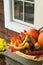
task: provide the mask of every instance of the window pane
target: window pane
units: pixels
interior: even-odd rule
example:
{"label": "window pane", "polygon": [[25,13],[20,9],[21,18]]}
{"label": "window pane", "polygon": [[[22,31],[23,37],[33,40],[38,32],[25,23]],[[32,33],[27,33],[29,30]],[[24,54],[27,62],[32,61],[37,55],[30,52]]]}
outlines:
{"label": "window pane", "polygon": [[23,20],[23,2],[19,0],[14,0],[14,15],[15,19]]}
{"label": "window pane", "polygon": [[24,7],[24,19],[26,22],[34,24],[34,4],[28,3],[25,2]]}

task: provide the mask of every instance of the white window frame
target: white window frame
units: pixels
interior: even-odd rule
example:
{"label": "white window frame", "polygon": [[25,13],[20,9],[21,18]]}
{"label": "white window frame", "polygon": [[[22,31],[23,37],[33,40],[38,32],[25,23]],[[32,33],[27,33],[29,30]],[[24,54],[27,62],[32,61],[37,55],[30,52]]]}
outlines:
{"label": "white window frame", "polygon": [[13,23],[12,17],[11,11],[12,12],[11,6],[12,8],[11,3],[12,0],[3,0],[4,2],[4,13],[5,23],[5,27],[9,29],[13,30],[17,32],[20,32],[24,30],[25,28],[27,30],[32,27],[39,29],[38,28],[43,26],[43,0],[38,1],[40,0],[35,0],[35,5],[34,8],[35,6],[34,10],[35,8],[34,13],[35,11],[34,16],[34,24],[32,25],[33,24],[29,24],[25,23],[27,24],[16,22],[15,20]]}
{"label": "white window frame", "polygon": [[[13,18],[12,16],[13,21],[15,21],[22,24],[27,25],[35,25],[30,23],[24,22],[24,15],[23,17],[23,21],[18,19],[14,19],[14,0],[12,0],[12,14]],[[24,2],[34,3],[36,2],[26,1]],[[23,10],[23,15],[24,13],[24,8]],[[23,0],[21,0],[21,1],[22,1]],[[23,5],[24,7],[24,4]],[[34,21],[33,20],[33,22],[34,22]]]}

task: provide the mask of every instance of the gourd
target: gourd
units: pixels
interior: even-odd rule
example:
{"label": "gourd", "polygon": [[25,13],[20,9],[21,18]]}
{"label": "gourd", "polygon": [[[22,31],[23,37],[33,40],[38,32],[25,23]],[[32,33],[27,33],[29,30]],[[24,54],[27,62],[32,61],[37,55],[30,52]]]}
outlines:
{"label": "gourd", "polygon": [[38,40],[39,44],[43,46],[43,32],[41,32],[38,37]]}
{"label": "gourd", "polygon": [[27,34],[24,40],[20,45],[16,46],[16,42],[14,42],[14,48],[18,50],[24,49],[24,48],[28,47],[28,45],[30,44],[26,43],[26,41],[28,37],[28,36]]}
{"label": "gourd", "polygon": [[38,37],[40,33],[43,28],[43,27],[39,28],[38,30],[34,28],[33,28],[28,31],[28,35],[31,37],[32,37],[37,40],[38,40]]}
{"label": "gourd", "polygon": [[38,30],[37,30],[33,28],[29,30],[28,33],[29,36],[32,37],[37,40],[38,38],[39,33]]}
{"label": "gourd", "polygon": [[30,37],[27,39],[27,41],[29,45],[29,49],[32,50],[34,49],[34,45],[36,41],[35,40],[34,38]]}

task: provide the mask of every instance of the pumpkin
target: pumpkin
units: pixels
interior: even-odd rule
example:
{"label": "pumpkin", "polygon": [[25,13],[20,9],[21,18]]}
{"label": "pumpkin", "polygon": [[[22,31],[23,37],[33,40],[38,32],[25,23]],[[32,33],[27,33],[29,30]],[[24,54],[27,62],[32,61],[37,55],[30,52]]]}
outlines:
{"label": "pumpkin", "polygon": [[32,37],[37,40],[39,35],[39,31],[35,29],[34,30],[33,28],[29,30],[28,33],[29,36]]}
{"label": "pumpkin", "polygon": [[41,32],[38,37],[38,41],[40,45],[43,45],[43,32]]}

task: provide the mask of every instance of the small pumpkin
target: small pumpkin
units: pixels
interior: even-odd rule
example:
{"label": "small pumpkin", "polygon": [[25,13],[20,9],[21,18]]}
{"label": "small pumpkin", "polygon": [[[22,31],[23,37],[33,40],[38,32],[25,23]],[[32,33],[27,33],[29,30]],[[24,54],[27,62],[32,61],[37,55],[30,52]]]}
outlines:
{"label": "small pumpkin", "polygon": [[43,45],[43,32],[41,32],[38,37],[38,41],[40,45]]}
{"label": "small pumpkin", "polygon": [[33,28],[29,30],[28,33],[29,36],[32,37],[37,40],[39,35],[39,31]]}

